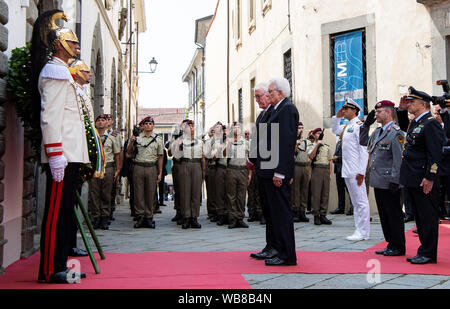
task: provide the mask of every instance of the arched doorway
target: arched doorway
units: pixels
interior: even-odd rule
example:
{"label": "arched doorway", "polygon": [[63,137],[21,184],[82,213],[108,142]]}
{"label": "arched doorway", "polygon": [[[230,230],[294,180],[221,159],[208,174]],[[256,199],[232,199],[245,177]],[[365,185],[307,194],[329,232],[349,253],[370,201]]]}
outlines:
{"label": "arched doorway", "polygon": [[104,113],[104,79],[103,56],[103,46],[101,33],[100,26],[100,17],[98,17],[97,22],[95,27],[92,41],[91,58],[91,70],[94,76],[93,76],[91,84],[91,94],[93,105],[94,117]]}

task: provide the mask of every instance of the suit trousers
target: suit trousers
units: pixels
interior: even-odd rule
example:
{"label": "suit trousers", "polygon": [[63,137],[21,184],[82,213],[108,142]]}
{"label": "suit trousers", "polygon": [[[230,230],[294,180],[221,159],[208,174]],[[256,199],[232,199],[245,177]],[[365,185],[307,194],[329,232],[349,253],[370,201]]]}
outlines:
{"label": "suit trousers", "polygon": [[394,192],[388,189],[374,188],[375,197],[383,233],[389,249],[394,249],[404,251],[406,245],[405,234],[405,230],[402,207],[400,200],[401,190]]}
{"label": "suit trousers", "polygon": [[318,216],[320,215],[325,216],[328,211],[329,198],[330,184],[330,169],[328,168],[315,167],[312,169],[311,182],[311,208],[313,216]]}
{"label": "suit trousers", "polygon": [[229,205],[226,194],[226,185],[225,181],[227,172],[227,168],[218,167],[216,173],[215,181],[216,189],[216,199],[217,215],[224,216],[228,217],[229,211]]}
{"label": "suit trousers", "polygon": [[370,237],[370,206],[368,200],[366,184],[363,180],[362,186],[358,186],[356,178],[356,174],[353,178],[345,178],[345,182],[347,187],[354,210],[354,217],[355,227],[356,231],[360,233],[364,237]]}
{"label": "suit trousers", "polygon": [[294,200],[293,198],[294,210],[296,212],[300,211],[304,212],[306,211],[308,200],[308,192],[309,184],[311,176],[310,167],[308,166],[295,166],[293,186],[293,192]]}
{"label": "suit trousers", "polygon": [[229,220],[235,220],[241,221],[244,219],[245,211],[246,194],[248,181],[248,171],[245,166],[244,169],[240,170],[229,168],[227,170],[226,180],[227,194],[228,202],[230,206]]}
{"label": "suit trousers", "polygon": [[247,188],[247,192],[248,196],[247,203],[248,214],[253,217],[255,216],[259,217],[263,214],[262,213],[260,202],[258,179],[256,172],[252,172],[252,177],[250,183]]}
{"label": "suit trousers", "polygon": [[111,214],[111,193],[113,189],[114,180],[114,167],[106,167],[104,178],[92,178],[89,182],[89,202],[88,206],[92,217],[94,220],[98,218],[108,218]]}
{"label": "suit trousers", "polygon": [[206,175],[205,179],[207,194],[207,212],[209,217],[218,215],[217,214],[216,197],[216,188],[215,184],[216,178],[216,174],[217,168],[214,166],[208,166],[206,171]]}
{"label": "suit trousers", "polygon": [[156,196],[156,189],[158,173],[158,169],[156,166],[148,167],[141,166],[135,165],[133,170],[134,198],[135,211],[136,217],[140,218],[153,219],[153,214],[154,204]]}
{"label": "suit trousers", "polygon": [[417,254],[423,256],[436,260],[437,260],[439,225],[439,211],[436,197],[438,193],[438,189],[436,185],[433,185],[433,188],[430,194],[425,194],[422,187],[417,188],[405,187],[405,193],[410,201],[415,217],[416,224],[420,242],[421,244],[418,249]]}
{"label": "suit trousers", "polygon": [[50,275],[60,272],[65,271],[67,267],[67,261],[72,244],[72,238],[75,221],[74,205],[75,207],[77,185],[79,177],[80,164],[76,163],[69,163],[65,169],[63,181],[58,183],[53,181],[50,169],[46,166],[46,193],[45,204],[40,243],[40,249],[41,253],[38,280],[48,282],[50,279]]}
{"label": "suit trousers", "polygon": [[189,162],[182,162],[180,168],[179,174],[180,180],[180,188],[181,194],[180,207],[181,213],[184,218],[197,218],[199,217],[201,202],[201,195],[203,175],[202,174],[202,167],[201,163]]}
{"label": "suit trousers", "polygon": [[281,187],[274,186],[273,179],[259,177],[260,183],[260,192],[263,211],[266,218],[266,248],[270,246],[278,251],[278,257],[290,263],[296,263],[297,259],[296,257],[294,228],[293,215],[291,201],[291,187],[289,183],[290,179],[284,179]]}
{"label": "suit trousers", "polygon": [[338,197],[338,209],[342,211],[345,211],[346,198],[345,194],[346,190],[346,186],[345,181],[342,177],[342,176],[341,172],[338,172],[335,174]]}

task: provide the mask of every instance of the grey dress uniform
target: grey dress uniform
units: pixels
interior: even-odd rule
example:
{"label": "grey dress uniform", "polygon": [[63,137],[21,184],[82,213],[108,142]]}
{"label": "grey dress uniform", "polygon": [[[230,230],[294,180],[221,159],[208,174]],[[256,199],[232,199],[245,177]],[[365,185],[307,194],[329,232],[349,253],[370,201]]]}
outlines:
{"label": "grey dress uniform", "polygon": [[136,217],[151,220],[153,219],[153,210],[154,200],[156,197],[156,187],[158,175],[158,157],[163,155],[163,145],[162,138],[154,133],[147,137],[143,132],[136,139],[135,144],[137,147],[137,153],[134,159],[133,179],[135,211]]}
{"label": "grey dress uniform", "polygon": [[244,219],[245,207],[246,193],[248,182],[249,173],[246,164],[247,159],[249,152],[249,144],[247,140],[241,138],[229,143],[227,149],[227,153],[228,163],[225,184],[226,182],[226,195],[230,206],[229,217],[230,224],[242,221]]}
{"label": "grey dress uniform", "polygon": [[374,188],[375,197],[383,233],[388,245],[386,249],[392,252],[396,251],[396,255],[403,255],[405,252],[405,232],[402,208],[400,200],[400,191],[399,187],[400,169],[402,160],[403,144],[405,140],[405,133],[396,125],[392,122],[382,127],[377,128],[370,137],[368,143],[368,151],[370,155],[369,165],[370,179],[370,186]]}
{"label": "grey dress uniform", "polygon": [[101,137],[105,154],[106,168],[104,178],[94,178],[89,181],[89,209],[94,222],[95,223],[99,224],[98,220],[101,219],[103,228],[111,214],[111,192],[113,187],[115,170],[116,170],[114,157],[121,152],[121,146],[118,141],[118,139],[112,134],[110,134],[106,131]]}
{"label": "grey dress uniform", "polygon": [[308,154],[311,149],[313,145],[308,139],[303,139],[297,147],[295,154],[295,166],[293,186],[292,185],[293,193],[293,210],[295,214],[306,211],[308,199],[308,188],[311,176],[310,162]]}

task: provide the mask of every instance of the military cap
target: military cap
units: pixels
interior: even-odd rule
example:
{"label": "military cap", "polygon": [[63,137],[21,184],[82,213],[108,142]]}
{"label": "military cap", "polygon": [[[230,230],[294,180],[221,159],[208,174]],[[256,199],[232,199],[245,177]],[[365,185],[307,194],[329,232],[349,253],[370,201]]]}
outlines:
{"label": "military cap", "polygon": [[105,114],[106,119],[108,120],[112,119],[112,115],[110,114]]}
{"label": "military cap", "polygon": [[143,125],[144,124],[148,122],[155,124],[153,123],[155,123],[153,118],[149,116],[145,118],[139,123]]}
{"label": "military cap", "polygon": [[96,121],[101,118],[105,120],[107,120],[107,118],[105,114],[101,114],[97,116],[95,120]]}
{"label": "military cap", "polygon": [[395,103],[391,102],[393,101],[386,100],[384,100],[379,102],[375,105],[375,109],[381,108],[384,107],[395,107]]}
{"label": "military cap", "polygon": [[419,99],[429,103],[433,99],[427,93],[420,91],[416,90],[413,86],[409,87],[409,93],[406,99],[406,100],[410,100]]}
{"label": "military cap", "polygon": [[315,134],[319,132],[323,132],[322,128],[317,128],[313,130],[312,133],[313,134]]}
{"label": "military cap", "polygon": [[343,108],[348,108],[355,109],[359,111],[361,110],[361,109],[357,103],[353,100],[351,98],[347,98],[344,105],[343,104]]}

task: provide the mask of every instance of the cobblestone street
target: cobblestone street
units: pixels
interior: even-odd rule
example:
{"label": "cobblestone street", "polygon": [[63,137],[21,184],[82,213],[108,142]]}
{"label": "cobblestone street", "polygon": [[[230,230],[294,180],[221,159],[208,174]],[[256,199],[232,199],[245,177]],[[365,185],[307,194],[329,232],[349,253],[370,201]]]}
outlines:
{"label": "cobblestone street", "polygon": [[[208,221],[206,217],[206,206],[202,206],[199,221],[203,228],[199,230],[190,229],[184,230],[169,220],[175,215],[172,202],[167,202],[167,206],[161,207],[162,213],[155,217],[156,229],[134,229],[132,219],[129,214],[128,202],[117,207],[115,214],[116,220],[112,223],[108,231],[97,230],[97,234],[105,252],[118,253],[163,252],[214,252],[237,251],[259,251],[265,246],[265,227],[257,222],[249,222],[250,229],[228,229],[226,225],[221,227]],[[422,289],[426,288],[437,289],[445,289],[450,288],[450,277],[446,276],[402,274],[381,274],[380,279],[377,283],[370,283],[365,274],[242,274],[253,289]],[[316,226],[312,223],[295,223],[296,245],[297,251],[361,252],[375,245],[384,241],[378,217],[374,215],[371,226],[371,235],[370,240],[358,242],[350,242],[344,238],[353,233],[353,216],[339,215],[328,215],[329,219],[333,221],[333,226]],[[406,230],[413,229],[414,223],[409,222],[406,226]],[[303,257],[298,253],[298,265],[301,267]],[[78,241],[80,248],[82,244],[81,237]]]}

